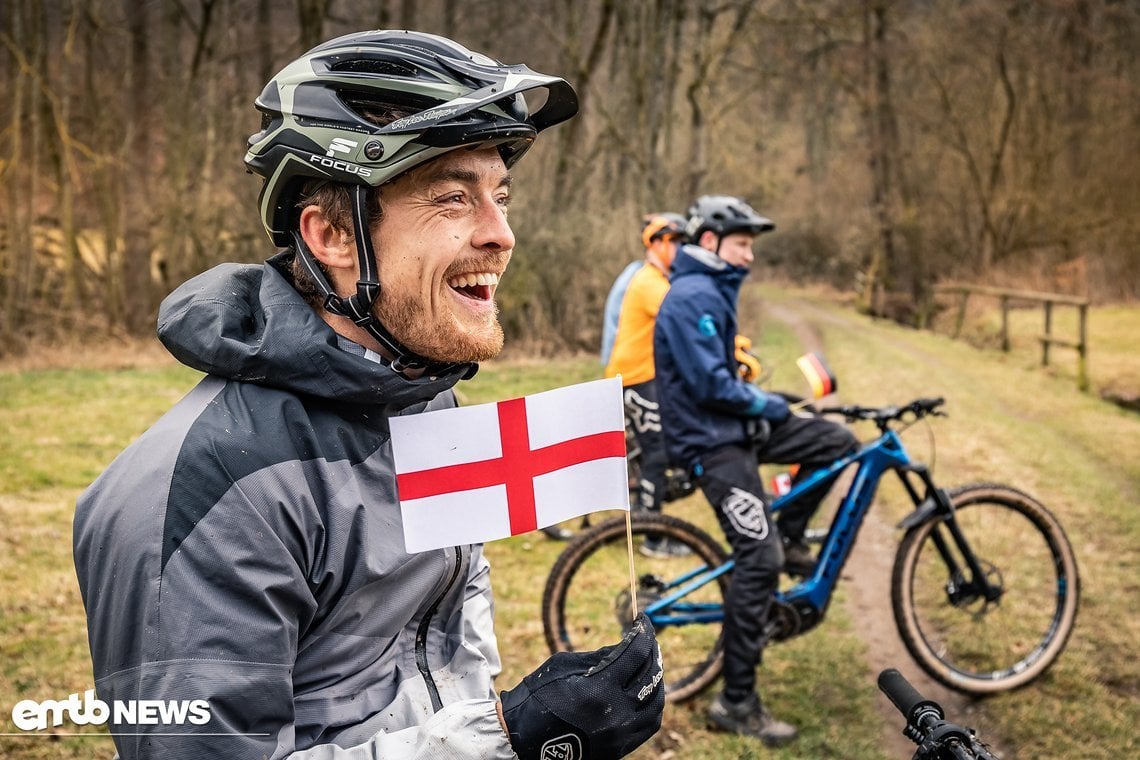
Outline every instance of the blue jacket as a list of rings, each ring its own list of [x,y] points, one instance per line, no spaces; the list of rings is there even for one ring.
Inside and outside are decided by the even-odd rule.
[[[712,451],[726,445],[744,443],[749,439],[747,419],[764,415],[769,395],[741,379],[737,373],[734,342],[737,331],[736,308],[740,287],[749,270],[729,265],[712,252],[687,244],[681,248],[673,264],[670,290],[659,308],[654,335],[656,376],[664,433],[671,462],[690,468]]]
[[[642,267],[646,263],[643,259],[629,263],[619,275],[611,287],[604,308],[602,340],[600,352],[600,361],[603,367],[609,364],[615,342],[622,303],[626,292],[633,277]]]

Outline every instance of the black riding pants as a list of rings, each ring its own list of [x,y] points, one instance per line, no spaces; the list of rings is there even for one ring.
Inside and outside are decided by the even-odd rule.
[[[800,482],[818,470],[830,466],[833,462],[858,448],[858,441],[848,428],[843,425],[821,417],[809,416],[802,417],[794,414],[782,422],[772,425],[769,437],[758,453],[758,460],[763,463],[796,464],[800,465],[792,484]],[[777,515],[777,523],[782,536],[790,540],[801,540],[808,524],[827,492],[826,486],[812,490],[796,501],[783,507]]]
[[[641,450],[640,465],[640,476],[637,498],[633,508],[660,512],[665,490],[666,473],[668,462],[655,382],[651,380],[644,383],[629,386],[623,389],[625,412],[630,421],[634,435]]]
[[[721,526],[732,548],[735,562],[725,602],[725,698],[735,702],[744,701],[755,689],[756,668],[760,661],[763,643],[763,627],[784,560],[782,543],[760,480],[756,455],[751,447],[728,446],[715,451],[702,459],[698,484],[716,513]]]

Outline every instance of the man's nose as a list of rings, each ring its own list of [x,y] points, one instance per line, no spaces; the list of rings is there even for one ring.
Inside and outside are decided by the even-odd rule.
[[[482,207],[473,241],[474,246],[481,249],[504,250],[512,250],[515,245],[515,238],[506,216],[505,209],[496,202],[487,202]]]

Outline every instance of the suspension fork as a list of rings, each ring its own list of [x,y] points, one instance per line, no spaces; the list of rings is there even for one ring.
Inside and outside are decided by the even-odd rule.
[[[901,525],[906,528],[917,525],[934,515],[937,521],[931,530],[931,539],[946,565],[949,576],[948,593],[954,600],[964,590],[979,594],[989,602],[998,600],[1002,594],[1001,587],[989,583],[978,559],[956,520],[956,511],[946,490],[936,486],[928,469],[923,465],[913,465],[905,470],[896,470],[916,509]],[[969,576],[962,572],[962,568],[943,532],[944,527],[969,571]],[[918,490],[908,475],[912,472],[923,484],[926,497],[921,497]],[[957,578],[968,579],[960,589],[957,584]]]

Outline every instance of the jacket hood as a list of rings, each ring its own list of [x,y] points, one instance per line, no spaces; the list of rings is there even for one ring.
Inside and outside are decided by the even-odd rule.
[[[702,247],[691,244],[685,244],[679,248],[671,268],[670,279],[689,274],[703,274],[725,279],[734,283],[740,283],[750,272],[749,268],[734,266],[729,264],[714,253]]]
[[[222,264],[190,279],[165,298],[159,309],[158,338],[178,361],[206,373],[234,380],[277,388],[298,394],[361,404],[383,404],[397,409],[429,400],[455,385],[470,366],[465,365],[441,376],[410,379],[384,365],[339,349],[337,334],[298,293],[279,268],[286,269],[292,255],[285,252],[260,265]]]

